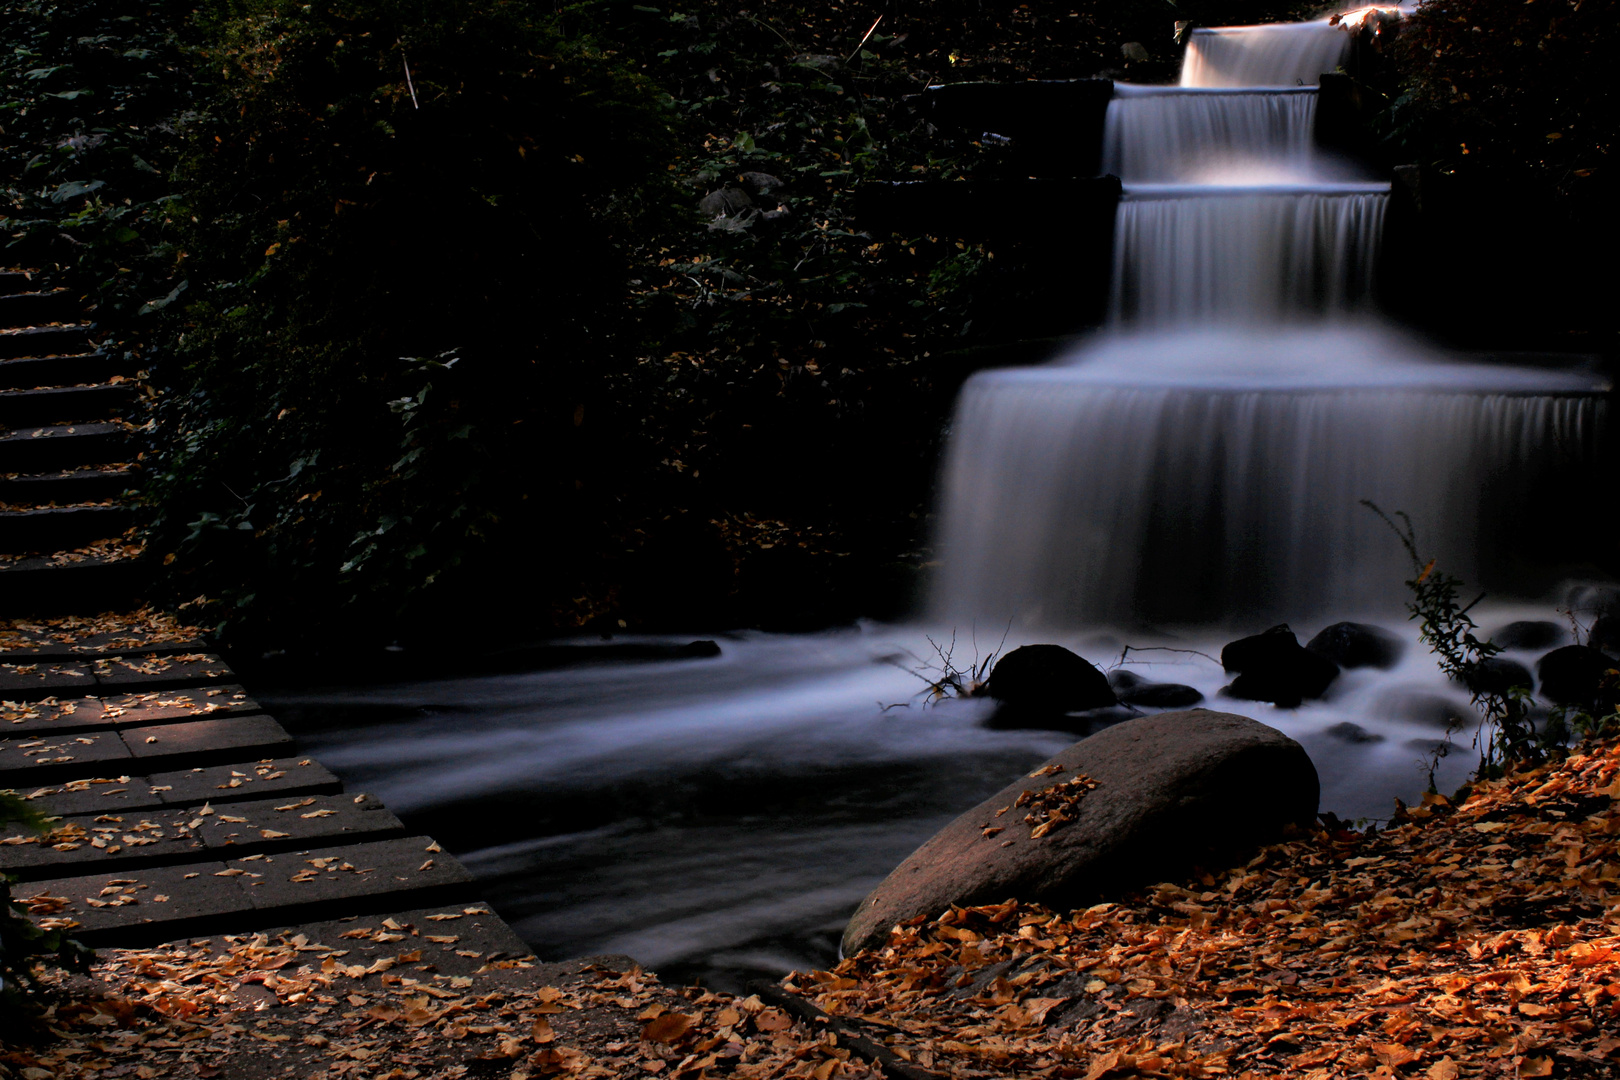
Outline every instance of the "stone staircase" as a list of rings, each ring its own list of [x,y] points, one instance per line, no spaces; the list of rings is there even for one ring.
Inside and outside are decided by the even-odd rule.
[[[46,290],[26,271],[0,271],[0,615],[41,615],[117,608],[131,600],[141,580],[140,550],[129,534],[136,520],[130,498],[139,476],[132,436],[140,405],[139,386],[127,360],[97,347],[96,327],[81,321],[81,306],[66,289]]]

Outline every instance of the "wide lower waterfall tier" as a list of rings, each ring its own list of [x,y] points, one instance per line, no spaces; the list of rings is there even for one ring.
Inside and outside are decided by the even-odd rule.
[[[1319,149],[1317,125],[1320,93],[1317,87],[1217,89],[1118,85],[1105,117],[1101,171],[1118,176],[1126,183],[1206,183],[1217,184],[1346,180],[1372,177],[1368,170]]]
[[[1188,41],[1180,82],[1185,87],[1287,87],[1316,85],[1322,73],[1333,71],[1343,63],[1352,46],[1353,38],[1347,30],[1324,19],[1311,22],[1195,29]]]
[[[1130,185],[1125,188],[1116,216],[1113,251],[1112,314],[1115,322],[1163,326],[1218,322],[1257,323],[1313,313],[1341,313],[1355,309],[1370,297],[1389,193],[1388,184],[1328,184],[1227,187],[1204,185]]]
[[[979,374],[962,391],[944,476],[942,619],[1055,626],[1167,624],[1399,611],[1411,565],[1396,540],[1361,500],[1410,514],[1426,552],[1471,584],[1507,590],[1545,585],[1523,561],[1536,547],[1533,510],[1565,495],[1574,503],[1601,467],[1607,398],[1592,377],[1423,361],[1408,343],[1344,326],[1250,334],[1201,332],[1107,339],[1066,363]]]

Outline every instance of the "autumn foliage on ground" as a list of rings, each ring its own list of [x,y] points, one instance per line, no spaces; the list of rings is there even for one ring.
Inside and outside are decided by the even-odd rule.
[[[1612,1075],[1620,1050],[1620,743],[1586,743],[1567,757],[1401,811],[1387,830],[1361,834],[1333,824],[1264,850],[1246,865],[1069,912],[1006,901],[896,927],[885,946],[845,961],[832,971],[790,975],[785,986],[915,1067],[943,1076],[1104,1078],[1153,1077],[1596,1077]],[[206,1076],[226,1060],[282,1053],[308,1076],[526,1076],[819,1077],[875,1075],[872,1067],[828,1026],[808,1024],[757,999],[667,988],[636,974],[589,968],[548,988],[409,972],[410,930],[387,937],[402,953],[361,968],[344,962],[341,942],[254,938],[106,954],[100,989],[46,1015],[43,1041],[11,1049],[0,1066],[25,1077],[94,1075],[114,1060],[169,1076],[182,1066]],[[502,978],[524,970],[503,960]]]

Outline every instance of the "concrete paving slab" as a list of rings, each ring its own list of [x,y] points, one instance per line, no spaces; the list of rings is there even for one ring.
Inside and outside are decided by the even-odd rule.
[[[61,818],[43,835],[19,830],[0,838],[0,870],[24,880],[93,873],[109,873],[146,865],[165,865],[208,858],[208,847],[189,824],[196,819],[178,810],[159,807],[143,812],[85,814]]]
[[[200,639],[170,640],[161,635],[137,630],[126,630],[89,634],[65,633],[58,631],[13,629],[0,632],[0,646],[8,660],[53,659],[75,659],[115,655],[164,655],[208,652],[208,645]],[[64,472],[63,477],[71,478],[78,474]],[[126,477],[133,481],[133,474],[120,473]]]
[[[0,701],[20,703],[53,696],[78,696],[94,692],[96,685],[88,664],[80,662],[43,660],[30,662],[0,662]]]
[[[273,941],[305,937],[307,945],[321,945],[348,953],[339,960],[347,967],[358,965],[369,968],[384,958],[395,960],[391,973],[402,976],[439,974],[464,977],[478,972],[489,962],[533,957],[531,949],[484,903],[427,907],[363,917],[354,916],[263,930]]]
[[[271,716],[256,716],[201,719],[177,724],[151,725],[122,730],[121,735],[132,756],[149,769],[161,769],[160,762],[176,765],[188,762],[218,761],[222,758],[267,756],[292,749],[292,737]]]
[[[166,805],[160,794],[151,790],[152,782],[147,776],[117,775],[77,779],[39,786],[18,786],[14,788],[37,809],[49,816],[74,816],[87,814],[122,813],[160,808]]]
[[[71,920],[74,936],[92,947],[137,945],[158,942],[186,933],[223,933],[252,919],[253,904],[242,884],[246,872],[234,872],[217,861],[54,879],[17,886],[12,895],[41,926],[66,925],[61,920]]]
[[[63,698],[49,697],[37,702],[0,704],[0,737],[133,726],[174,720],[255,713],[261,708],[239,685],[152,691],[106,697]]]
[[[286,799],[259,800],[208,807],[209,811],[198,830],[205,845],[223,855],[233,849],[250,850],[271,844],[284,847],[376,838],[405,832],[403,824],[372,795],[310,795]]]
[[[117,690],[133,691],[152,689],[162,686],[192,686],[220,681],[234,681],[234,673],[218,656],[205,653],[182,653],[162,656],[140,655],[125,655],[97,658],[89,665],[102,692]]]
[[[126,767],[133,756],[116,731],[94,731],[88,732],[41,735],[30,738],[0,738],[0,786],[15,787],[42,783],[92,770],[103,770],[109,765],[116,769]]]
[[[229,862],[231,867],[255,876],[244,881],[250,898],[258,911],[298,911],[352,914],[361,904],[386,910],[426,900],[429,893],[442,900],[447,893],[466,892],[470,900],[472,875],[428,837],[419,836],[261,856],[249,856]]]
[[[155,773],[150,777],[151,787],[170,805],[183,806],[295,794],[334,794],[342,791],[342,785],[336,776],[309,758],[284,757],[230,765],[203,767]]]

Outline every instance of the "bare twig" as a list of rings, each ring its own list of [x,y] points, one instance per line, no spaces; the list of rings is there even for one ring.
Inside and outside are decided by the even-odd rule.
[[[878,26],[884,16],[880,14],[862,38],[850,55],[844,62],[845,67],[854,60]]]
[[[408,63],[408,59],[402,47],[402,60],[408,89],[410,93],[413,103],[413,107],[419,110],[420,106],[415,90]]]

